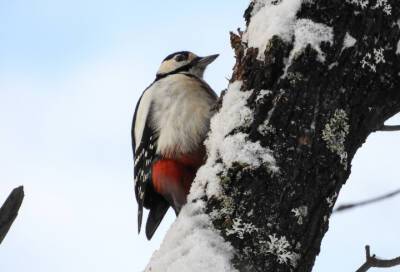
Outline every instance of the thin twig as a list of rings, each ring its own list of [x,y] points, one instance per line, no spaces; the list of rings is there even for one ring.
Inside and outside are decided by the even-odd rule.
[[[22,203],[24,197],[24,193],[23,186],[22,186],[15,188],[11,193],[0,209],[0,245],[8,232],[11,226],[18,214],[19,209]]]
[[[370,256],[370,246],[368,245],[365,247],[366,251],[366,262],[355,272],[365,272],[369,270],[371,268],[384,268],[393,267],[399,265],[400,265],[400,257],[388,260],[379,259],[374,255]]]
[[[400,131],[400,125],[383,125],[382,127],[377,130],[378,131],[383,131],[387,132]]]
[[[345,204],[341,205],[334,210],[333,212],[341,212],[346,210],[355,208],[366,205],[381,201],[395,196],[399,194],[400,194],[400,189],[398,189],[394,191],[384,195],[367,200],[362,201],[360,202],[348,204]]]

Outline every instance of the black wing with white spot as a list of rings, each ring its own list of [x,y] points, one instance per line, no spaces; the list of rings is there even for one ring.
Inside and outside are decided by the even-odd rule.
[[[153,161],[156,159],[157,141],[157,135],[150,126],[151,114],[151,109],[149,109],[146,119],[142,135],[138,143],[135,142],[135,131],[137,112],[143,96],[143,94],[136,107],[132,127],[132,144],[134,156],[134,171],[135,189],[135,193],[138,204],[138,229],[140,233],[143,211],[143,207],[149,207],[153,201],[155,193],[151,185],[151,169]]]

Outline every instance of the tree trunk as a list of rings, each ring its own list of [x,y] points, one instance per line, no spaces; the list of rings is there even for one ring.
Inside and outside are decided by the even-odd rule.
[[[311,271],[320,249],[321,241],[328,228],[331,212],[341,188],[350,175],[352,159],[369,134],[379,129],[387,119],[400,111],[399,43],[400,33],[398,19],[400,15],[400,2],[388,0],[333,0],[329,1],[297,0],[254,0],[244,14],[247,24],[247,31],[231,35],[231,42],[237,59],[230,85],[218,112],[212,121],[210,137],[206,142],[210,158],[204,167],[200,169],[190,195],[188,206],[202,201],[205,213],[209,215],[212,225],[233,248],[232,263],[238,271],[268,271],[272,272],[297,271]],[[235,114],[240,115],[234,126],[218,121]],[[218,125],[228,127],[224,133],[218,132]],[[182,224],[179,217],[173,229]],[[218,133],[221,139],[215,140]]]

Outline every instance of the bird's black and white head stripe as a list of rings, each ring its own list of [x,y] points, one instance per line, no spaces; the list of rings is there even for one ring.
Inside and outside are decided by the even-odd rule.
[[[175,58],[177,62],[188,60],[190,54],[194,54],[188,51],[179,51],[181,52],[176,52],[169,55],[163,60],[163,62],[166,61],[170,60],[174,58]]]
[[[161,64],[156,76],[156,80],[158,80],[172,74],[174,74],[182,72],[186,72],[194,75],[200,78],[202,78],[205,70],[208,64],[209,64],[216,59],[219,55],[213,55],[205,57],[200,57],[191,52],[187,51],[181,51],[169,55],[165,58]]]

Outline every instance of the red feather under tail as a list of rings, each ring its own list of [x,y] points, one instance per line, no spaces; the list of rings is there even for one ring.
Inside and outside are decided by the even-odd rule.
[[[178,213],[183,205],[186,203],[186,199],[189,192],[191,184],[195,176],[197,169],[190,166],[185,165],[180,162],[176,160],[170,159],[163,159],[154,163],[152,169],[152,176],[153,186],[156,192],[162,195],[171,205],[175,210]]]

